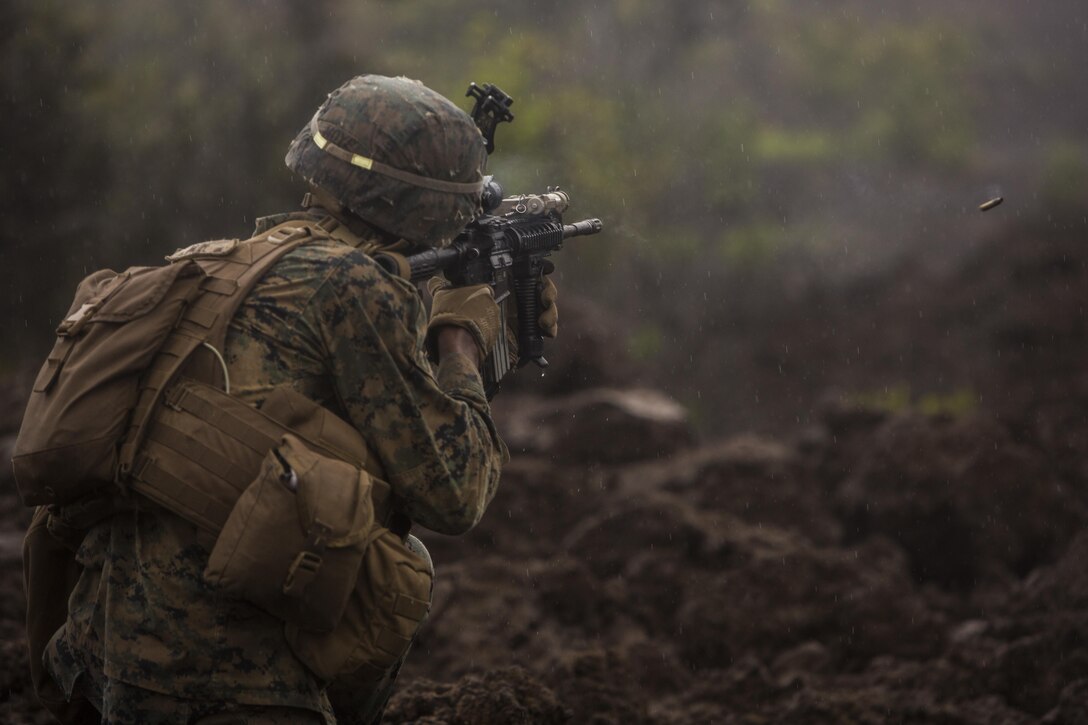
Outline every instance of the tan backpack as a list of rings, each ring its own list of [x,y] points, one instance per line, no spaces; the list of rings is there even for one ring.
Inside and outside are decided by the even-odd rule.
[[[119,274],[104,269],[89,276],[78,287],[72,308],[57,330],[57,340],[35,381],[13,451],[13,469],[19,492],[26,505],[67,504],[96,493],[114,483],[119,446],[138,393],[140,379],[187,305],[198,295],[204,278],[198,265],[187,263],[155,268],[131,268]]]
[[[174,254],[166,266],[131,268],[121,273],[101,270],[81,281],[68,314],[58,328],[56,343],[35,380],[11,459],[18,489],[26,505],[65,505],[102,492],[126,473],[150,411],[165,385],[198,347],[206,344],[214,322],[231,317],[246,293],[275,261],[309,237],[308,228],[296,225],[241,243],[237,240],[203,242]],[[201,265],[204,260],[240,257],[245,265],[235,264],[226,277],[209,275]]]
[[[377,678],[403,654],[429,609],[433,573],[430,564],[403,543],[411,522],[394,512],[388,485],[380,480],[381,469],[357,431],[331,412],[287,388],[272,392],[259,410],[230,395],[225,364],[219,356],[232,315],[263,273],[287,252],[326,233],[321,227],[291,221],[254,240],[208,242],[175,252],[168,267],[96,273],[81,284],[71,311],[59,330],[57,343],[37,378],[16,446],[14,463],[20,493],[27,504],[53,504],[55,522],[105,492],[135,492],[196,524],[211,552],[205,578],[211,583],[282,618],[295,653],[324,681],[349,672]],[[27,551],[28,610],[52,611],[43,597],[71,584],[53,581],[61,572],[33,567],[33,551]],[[38,617],[28,637],[37,653],[64,621]]]

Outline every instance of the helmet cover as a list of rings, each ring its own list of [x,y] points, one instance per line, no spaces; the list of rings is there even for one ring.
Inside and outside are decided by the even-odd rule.
[[[412,79],[366,75],[355,78],[331,93],[309,123],[305,125],[293,141],[285,159],[287,166],[307,181],[331,194],[349,211],[378,228],[428,248],[445,246],[463,227],[480,213],[480,196],[486,152],[482,136],[469,115],[441,95]]]

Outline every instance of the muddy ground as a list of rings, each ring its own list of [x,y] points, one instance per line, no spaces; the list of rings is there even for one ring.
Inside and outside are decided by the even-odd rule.
[[[653,388],[609,343],[601,312],[571,306],[565,335],[579,343],[558,358],[543,398],[522,384],[495,405],[514,456],[487,518],[466,538],[425,537],[439,568],[434,608],[386,716],[392,723],[883,723],[1088,723],[1088,278],[1084,227],[1020,227],[992,240],[951,273],[930,276],[909,265],[856,288],[818,291],[839,340],[865,339],[872,363],[857,371],[857,391],[894,390],[900,380],[892,364],[909,344],[912,380],[949,376],[971,394],[905,402],[894,395],[850,394],[849,377],[806,376],[807,424],[783,434],[699,439],[681,406]],[[0,697],[9,722],[46,722],[27,693],[18,554],[19,528],[26,519],[5,480],[0,506]],[[851,352],[812,332],[805,368],[816,371]],[[784,313],[764,323],[800,337],[819,326]],[[733,340],[756,355],[766,338]],[[18,410],[17,393],[5,392],[4,410]]]

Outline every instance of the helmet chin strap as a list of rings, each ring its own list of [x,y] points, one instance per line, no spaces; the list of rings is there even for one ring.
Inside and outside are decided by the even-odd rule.
[[[332,222],[326,230],[342,241],[358,248],[371,249],[399,248],[403,240],[376,227],[354,214],[337,200],[335,196],[320,187],[311,184],[309,192],[303,197],[302,204],[303,209],[319,211],[327,216]]]
[[[303,208],[308,209],[315,207],[319,207],[323,210],[339,217],[350,213],[333,195],[318,186],[311,184],[309,192],[304,196],[302,204]]]

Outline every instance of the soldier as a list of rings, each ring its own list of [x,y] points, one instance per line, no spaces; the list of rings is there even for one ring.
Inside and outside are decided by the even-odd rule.
[[[400,516],[434,531],[460,535],[475,526],[494,494],[507,452],[495,429],[477,367],[495,342],[499,311],[488,286],[451,289],[436,284],[430,320],[415,286],[382,270],[370,256],[377,251],[402,251],[445,245],[479,212],[485,145],[472,120],[451,102],[414,80],[362,75],[333,92],[291,144],[285,163],[311,186],[300,211],[257,220],[257,235],[301,221],[325,231],[282,257],[247,296],[232,319],[222,355],[233,395],[259,408],[272,391],[285,386],[332,411],[361,434],[375,461],[370,474],[389,483]],[[44,667],[67,699],[85,698],[108,723],[378,722],[391,691],[400,662],[377,679],[345,676],[331,682],[321,681],[291,652],[281,620],[243,600],[223,595],[203,578],[209,555],[192,524],[167,509],[144,502],[90,527],[76,556],[83,569],[70,598],[67,621],[45,648]],[[555,335],[555,306],[547,305],[541,321],[545,334]],[[421,543],[405,533],[405,545],[430,562]]]

